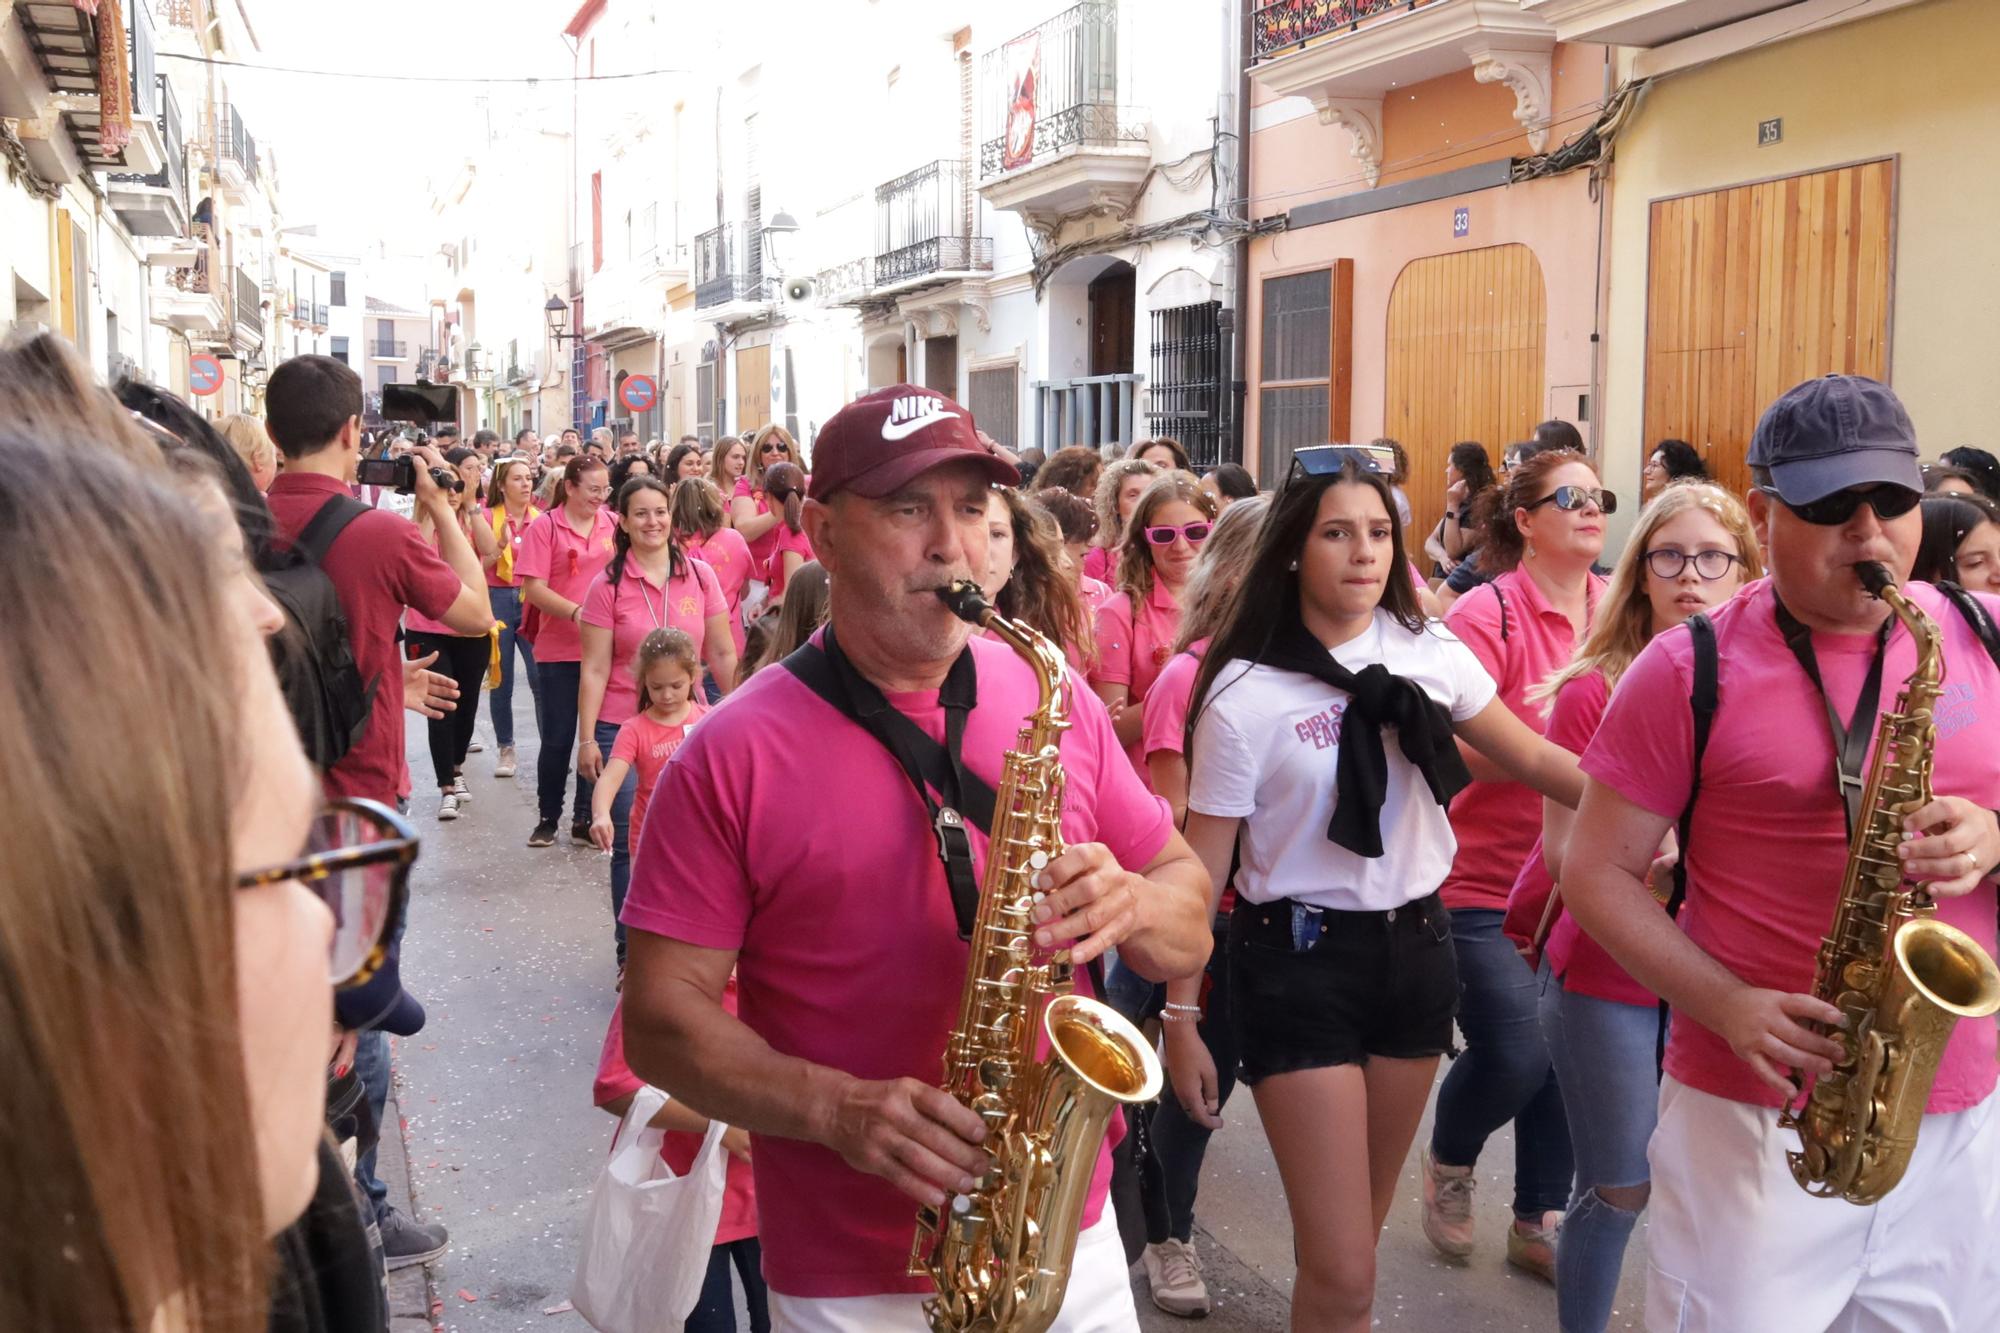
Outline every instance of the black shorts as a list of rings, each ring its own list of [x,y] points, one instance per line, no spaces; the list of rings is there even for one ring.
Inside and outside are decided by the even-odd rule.
[[[1262,905],[1239,900],[1231,917],[1226,960],[1242,1081],[1252,1084],[1270,1075],[1348,1064],[1365,1064],[1370,1056],[1409,1059],[1437,1056],[1448,1050],[1460,992],[1448,913],[1436,893],[1390,911],[1326,911],[1303,920],[1304,951],[1294,948],[1294,906],[1290,899]]]

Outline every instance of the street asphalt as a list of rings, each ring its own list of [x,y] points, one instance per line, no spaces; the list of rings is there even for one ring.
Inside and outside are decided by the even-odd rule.
[[[405,980],[429,1011],[426,1029],[396,1043],[397,1105],[404,1128],[409,1193],[420,1216],[450,1227],[451,1249],[428,1270],[407,1270],[391,1285],[399,1333],[429,1325],[441,1331],[564,1330],[587,1327],[567,1305],[581,1222],[615,1122],[591,1104],[591,1083],[615,995],[607,859],[561,835],[552,849],[526,848],[533,808],[534,728],[525,690],[517,690],[520,777],[495,779],[496,749],[483,705],[477,733],[484,747],[465,767],[474,799],[458,821],[440,824],[421,723],[412,717],[407,749],[415,786],[411,815],[423,837],[403,962]],[[1378,1254],[1377,1327],[1455,1333],[1556,1328],[1553,1290],[1505,1263],[1506,1202],[1511,1196],[1511,1141],[1504,1132],[1490,1143],[1478,1170],[1479,1249],[1465,1265],[1441,1261],[1421,1235],[1414,1151]],[[1211,1145],[1204,1169],[1197,1240],[1217,1308],[1201,1327],[1219,1333],[1286,1330],[1292,1272],[1291,1232],[1275,1167],[1248,1093],[1239,1093]],[[1613,1330],[1639,1328],[1645,1258],[1642,1228],[1628,1256]],[[1188,1326],[1152,1308],[1141,1278],[1133,1289],[1147,1333]],[[384,1166],[400,1195],[403,1162]]]

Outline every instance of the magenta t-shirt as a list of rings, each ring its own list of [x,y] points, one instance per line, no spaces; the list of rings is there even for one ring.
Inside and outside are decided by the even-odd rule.
[[[634,560],[628,559],[623,576],[614,587],[604,572],[593,578],[584,596],[582,622],[613,631],[610,670],[597,721],[620,725],[636,713],[637,682],[631,671],[633,657],[647,633],[659,628],[681,629],[693,639],[698,662],[702,660],[707,617],[726,614],[726,605],[714,572],[701,560],[682,556],[680,574],[671,577],[664,586],[652,583]]]
[[[655,799],[675,812],[645,828],[622,916],[627,927],[737,954],[742,1019],[777,1050],[872,1081],[908,1077],[938,1085],[947,1038],[956,1021],[968,962],[925,806],[888,750],[785,670],[761,671],[703,721],[669,763]],[[916,1206],[884,1179],[855,1171],[829,1149],[798,1140],[754,1135],[753,1160],[761,1196],[784,1202],[761,1218],[765,1274],[772,1288],[795,1297],[836,1297],[930,1291],[928,1280],[906,1274]],[[1148,793],[1122,758],[1107,713],[1071,678],[1081,695],[1060,746],[1067,779],[1063,834],[1071,843],[1102,842],[1127,868],[1142,868],[1162,852],[1172,832],[1168,807]],[[1010,648],[974,637],[979,703],[969,717],[962,752],[969,769],[997,786],[1003,756],[1037,702],[1036,680]],[[933,737],[942,740],[944,718],[933,691],[889,700]],[[1099,1158],[1083,1222],[1091,1226],[1104,1210],[1115,1128]],[[975,854],[983,864],[986,842],[974,833]]]
[[[1141,752],[1148,757],[1156,751],[1184,754],[1185,726],[1201,657],[1210,641],[1205,637],[1192,644],[1188,650],[1174,655],[1160,671],[1144,701]]]
[[[1180,606],[1161,580],[1154,578],[1149,594],[1137,603],[1129,592],[1119,593],[1098,607],[1095,625],[1097,658],[1088,675],[1092,684],[1113,683],[1127,685],[1130,708],[1142,705],[1162,669],[1167,665],[1179,632]],[[1136,770],[1144,777],[1147,773],[1142,741],[1135,741],[1127,752]]]
[[[1546,726],[1540,705],[1526,700],[1527,692],[1571,660],[1575,633],[1567,616],[1550,605],[1526,569],[1518,566],[1458,599],[1448,610],[1444,622],[1475,655],[1498,686],[1499,698],[1533,731],[1544,734]],[[1540,794],[1519,782],[1474,780],[1449,805],[1449,818],[1459,847],[1441,892],[1446,907],[1504,910],[1512,888],[1538,838],[1542,824]],[[1593,615],[1605,580],[1591,574],[1587,599]],[[1507,637],[1501,638],[1503,597]]]
[[[1835,787],[1834,749],[1822,700],[1780,636],[1769,581],[1758,581],[1711,613],[1719,655],[1718,698],[1686,849],[1687,897],[1679,922],[1693,941],[1748,985],[1802,993],[1811,991],[1817,949],[1834,918],[1846,857],[1845,818]],[[1581,764],[1586,774],[1663,819],[1677,820],[1690,794],[1692,757],[1692,643],[1684,627],[1657,635],[1622,678]],[[1941,626],[1947,675],[1935,712],[1937,731],[1933,791],[2000,808],[2000,675],[1962,615],[1927,584],[1911,583],[1903,591]],[[1677,1013],[1665,1058],[1665,1071],[1686,1085],[1739,1102],[1775,1107],[1781,1100],[1719,1037]],[[1995,1020],[1990,1017],[1957,1023],[1925,1109],[1932,1114],[1962,1111],[1984,1100],[1995,1086]],[[1875,636],[1812,636],[1828,699],[1844,718],[1850,716],[1875,648]],[[1936,919],[1957,926],[1991,953],[1995,945],[1996,892],[1990,879],[1968,896],[1940,899]],[[1912,642],[1899,625],[1889,638],[1880,705],[1893,708],[1899,684],[1915,668]],[[2000,600],[1980,595],[1989,613],[2000,615]]]
[[[741,614],[742,594],[746,584],[756,575],[748,544],[733,528],[723,527],[706,539],[688,540],[683,546],[684,550],[708,564],[715,573],[724,597],[730,619],[732,637],[740,662],[746,643],[746,633]]]
[[[796,552],[801,558],[802,564],[816,559],[811,543],[803,531],[794,532],[781,520],[774,530],[777,535],[764,575],[770,590],[770,596],[774,601],[782,596],[787,581],[784,566],[784,557],[787,552]]]
[[[629,849],[636,854],[641,837],[645,816],[660,775],[691,729],[707,711],[698,701],[691,701],[689,712],[679,724],[661,724],[643,712],[635,712],[621,725],[609,758],[624,760],[638,776],[628,821]]]
[[[1108,586],[1111,582],[1115,573],[1116,561],[1113,553],[1109,548],[1094,545],[1087,549],[1083,564],[1083,573],[1086,578],[1096,580]]]
[[[779,532],[785,526],[780,515],[780,521],[756,539],[748,542],[756,577],[763,578],[772,552],[776,547]],[[737,480],[732,498],[749,498],[753,500],[757,515],[763,515],[771,512],[767,494],[761,487],[754,487],[747,475]]]
[[[609,506],[599,506],[587,534],[575,531],[561,506],[550,510],[528,526],[516,556],[516,579],[543,578],[554,593],[581,605],[592,580],[602,571],[614,552],[616,520]],[[580,632],[575,622],[543,615],[533,647],[537,662],[578,662],[581,658]]]

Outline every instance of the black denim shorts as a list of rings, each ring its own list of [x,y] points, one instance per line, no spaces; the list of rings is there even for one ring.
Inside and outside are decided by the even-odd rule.
[[[1270,1075],[1348,1064],[1365,1064],[1369,1057],[1416,1059],[1443,1054],[1449,1047],[1460,992],[1448,913],[1436,893],[1391,911],[1305,911],[1288,899],[1263,905],[1239,901],[1231,917],[1226,959],[1242,1081],[1252,1084]]]

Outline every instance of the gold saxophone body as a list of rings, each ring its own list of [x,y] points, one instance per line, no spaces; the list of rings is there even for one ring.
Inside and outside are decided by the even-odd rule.
[[[1779,1125],[1797,1131],[1802,1147],[1786,1154],[1793,1175],[1808,1193],[1864,1205],[1880,1201],[1899,1183],[1910,1162],[1926,1103],[1948,1040],[1958,1019],[1986,1017],[2000,1008],[2000,973],[1991,957],[1966,933],[1934,919],[1935,903],[1922,886],[1907,886],[1896,850],[1903,839],[1902,816],[1932,800],[1931,777],[1936,737],[1933,711],[1945,669],[1939,628],[1931,617],[1904,597],[1886,567],[1869,562],[1855,567],[1867,591],[1887,603],[1916,643],[1918,665],[1904,683],[1893,711],[1881,715],[1832,927],[1818,950],[1813,994],[1843,1011],[1847,1030],[1825,1032],[1844,1048],[1830,1073],[1819,1077],[1802,1105],[1788,1104],[1781,1112]]]
[[[1111,1112],[1119,1105],[1151,1101],[1163,1083],[1159,1059],[1140,1031],[1105,1003],[1075,995],[1067,953],[1035,962],[1030,913],[1039,897],[1030,880],[1064,850],[1060,827],[1065,785],[1057,741],[1068,726],[1070,684],[1064,652],[1036,630],[997,614],[974,583],[960,582],[939,593],[955,614],[998,635],[1036,671],[1040,702],[1004,759],[958,1019],[945,1052],[943,1088],[985,1121],[987,1166],[970,1192],[919,1210],[909,1272],[932,1279],[937,1293],[925,1306],[934,1333],[1043,1333],[1060,1312],[1091,1180]]]

